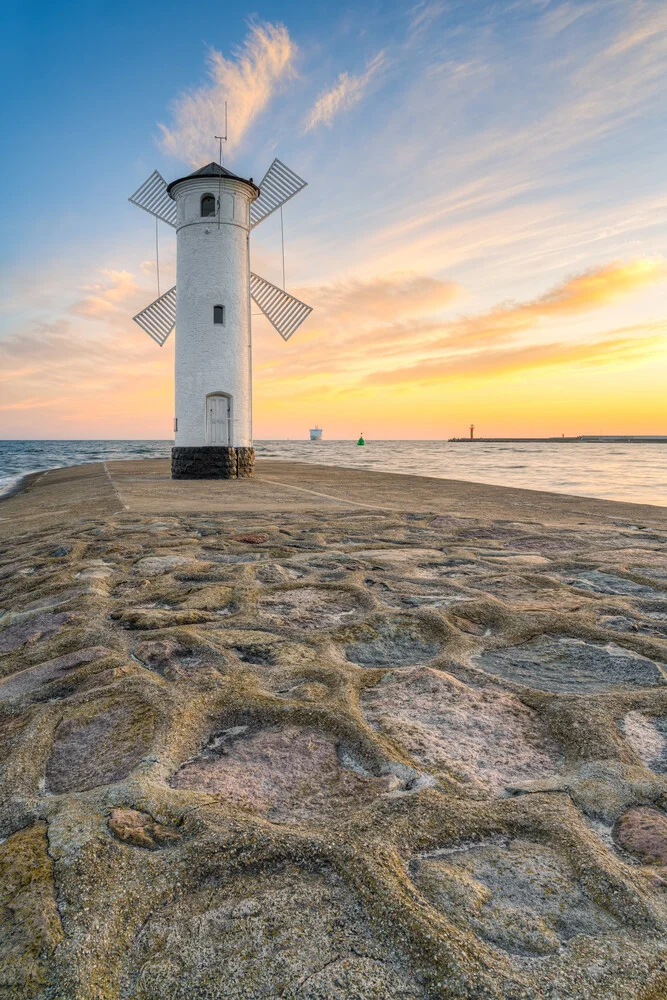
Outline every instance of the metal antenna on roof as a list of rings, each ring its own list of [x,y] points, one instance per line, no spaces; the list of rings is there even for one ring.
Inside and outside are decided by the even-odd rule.
[[[221,185],[223,161],[222,143],[227,141],[228,130],[227,117],[227,101],[224,102],[225,112],[225,123],[224,136],[220,136],[216,135],[215,138],[219,140],[219,165],[221,169],[221,172],[219,176],[219,191],[217,203],[218,228],[220,228],[221,214]]]
[[[228,109],[227,101],[224,102],[225,112],[225,127],[224,132],[226,133],[222,136],[215,135],[215,137],[219,142],[219,164],[222,168],[223,164],[222,143],[227,140],[228,136],[227,113],[227,107]]]

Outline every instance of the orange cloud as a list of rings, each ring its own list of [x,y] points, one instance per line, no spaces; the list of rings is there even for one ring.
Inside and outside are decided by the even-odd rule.
[[[436,346],[451,346],[455,343],[470,346],[477,344],[507,340],[528,329],[536,327],[541,322],[580,314],[610,305],[652,284],[667,278],[667,264],[659,258],[626,262],[616,261],[568,278],[541,296],[527,302],[502,305],[491,310],[448,325],[446,335]]]
[[[377,372],[366,379],[367,384],[421,384],[444,381],[455,378],[484,378],[521,372],[526,370],[558,367],[611,366],[622,362],[626,364],[644,359],[654,353],[664,350],[665,338],[663,334],[635,337],[613,337],[591,343],[575,344],[555,343],[489,350],[479,353],[440,358],[420,363],[394,371]]]
[[[589,314],[666,277],[662,261],[615,262],[568,278],[535,298],[458,318],[446,317],[463,292],[457,284],[426,275],[403,273],[378,276],[369,280],[345,280],[298,290],[298,294],[316,307],[311,320],[286,346],[262,318],[254,320],[255,362],[255,397],[260,417],[271,400],[270,414],[262,418],[273,434],[284,433],[298,411],[306,419],[329,419],[329,425],[363,409],[383,420],[373,402],[389,384],[411,399],[411,413],[419,414],[440,405],[439,385],[447,383],[448,396],[478,383],[500,398],[506,393],[507,379],[527,371],[611,370],[657,356],[664,344],[664,323],[648,321],[608,331],[591,332],[584,342],[573,343],[567,329],[573,317]],[[82,436],[169,436],[172,415],[173,339],[161,350],[135,327],[130,317],[155,296],[129,271],[102,270],[99,279],[84,287],[88,294],[61,319],[51,324],[39,324],[3,341],[3,425],[8,435],[21,426],[20,413],[30,414],[38,436],[48,420],[50,433],[68,435],[75,426]],[[398,420],[393,410],[385,418]],[[418,429],[419,416],[411,420]]]
[[[620,341],[602,352],[595,345],[604,334],[592,334],[585,344],[572,347],[568,341],[554,342],[553,325],[616,303],[667,276],[667,266],[660,258],[626,262],[616,261],[570,277],[536,298],[523,302],[501,305],[487,311],[454,319],[443,319],[438,316],[462,293],[456,284],[421,275],[393,275],[365,281],[338,282],[331,285],[299,289],[298,294],[316,307],[311,320],[299,337],[299,343],[287,354],[269,333],[261,337],[255,372],[265,381],[271,378],[319,377],[323,371],[348,384],[363,381],[408,381],[412,378],[446,377],[448,373],[468,377],[476,371],[481,375],[530,363],[554,363],[557,356],[569,357],[573,363],[588,354],[602,365],[620,351]],[[537,343],[505,352],[496,349],[521,337],[534,339]],[[646,333],[646,324],[637,330],[620,331],[629,348],[636,334]],[[655,340],[638,338],[646,353],[655,350]],[[545,324],[551,329],[549,343],[540,344]]]
[[[80,315],[92,318],[104,318],[115,312],[119,311],[121,305],[128,303],[136,297],[139,287],[135,280],[134,275],[129,272],[104,269],[100,272],[107,278],[106,284],[98,283],[92,286],[87,286],[83,289],[92,293],[73,306],[72,311]]]
[[[281,343],[267,322],[260,318],[253,321],[253,336],[257,344],[255,372],[262,373],[263,378],[326,373],[330,376],[365,370],[368,361],[375,364],[382,355],[409,356],[419,339],[442,331],[442,320],[435,318],[463,293],[456,283],[409,272],[400,272],[367,280],[342,280],[329,284],[295,289],[297,294],[314,307],[313,315],[288,348]]]
[[[647,285],[667,278],[667,263],[658,257],[627,262],[615,261],[599,268],[590,270],[570,278],[534,302],[536,311],[542,310],[544,314],[579,312],[611,303],[624,296],[630,294]]]
[[[54,323],[40,323],[2,340],[2,366],[7,378],[3,385],[1,405],[3,433],[7,435],[106,437],[168,436],[173,365],[172,344],[161,350],[132,323],[132,315],[150,299],[150,292],[138,285],[132,273],[105,269],[100,272],[102,280],[86,285],[84,290],[92,293],[73,305],[68,313]]]
[[[318,313],[317,324],[322,326],[338,328],[340,324],[365,325],[368,320],[399,320],[403,318],[435,314],[447,307],[461,292],[460,287],[452,282],[439,280],[430,276],[405,272],[400,272],[367,280],[346,280],[327,285],[302,289],[304,295],[308,295]]]

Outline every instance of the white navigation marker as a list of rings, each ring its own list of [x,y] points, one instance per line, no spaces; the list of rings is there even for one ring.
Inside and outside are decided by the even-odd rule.
[[[252,229],[305,187],[307,183],[278,159],[273,160],[260,186],[213,162],[168,184],[156,170],[128,200],[176,229],[177,243],[177,284],[134,317],[135,322],[161,347],[176,327],[175,370],[175,446],[172,450],[172,478],[226,478],[251,475],[254,459],[252,440],[251,329],[251,296],[283,339],[288,340],[312,311],[310,306],[250,271],[249,236]]]

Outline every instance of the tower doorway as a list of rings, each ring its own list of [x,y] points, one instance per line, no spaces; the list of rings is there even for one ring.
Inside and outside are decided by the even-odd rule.
[[[232,443],[232,397],[223,393],[214,393],[206,396],[206,446],[229,447]]]

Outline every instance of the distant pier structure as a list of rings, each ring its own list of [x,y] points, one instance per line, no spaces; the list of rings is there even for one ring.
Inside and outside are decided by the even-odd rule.
[[[447,440],[451,442],[465,443],[471,441],[475,443],[603,443],[632,443],[655,444],[667,444],[667,435],[581,435],[568,437],[564,435],[551,437],[535,437],[477,438],[473,437],[474,425],[470,425],[470,437],[454,437]]]

